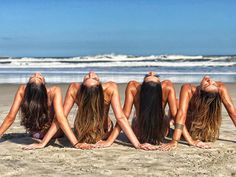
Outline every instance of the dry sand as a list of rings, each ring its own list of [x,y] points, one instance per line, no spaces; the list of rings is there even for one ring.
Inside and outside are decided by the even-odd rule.
[[[25,132],[24,128],[20,124],[20,120],[18,116],[16,120],[0,141],[0,177],[11,176],[101,176],[127,176],[125,177],[138,176],[142,177],[149,176],[214,176],[218,177],[223,176],[236,176],[236,133],[234,125],[224,109],[223,110],[223,119],[220,131],[220,139],[213,143],[211,149],[202,149],[191,147],[183,143],[180,144],[176,150],[168,152],[162,152],[158,151],[150,152],[135,149],[129,146],[120,144],[119,142],[114,143],[111,147],[104,149],[98,149],[86,151],[73,149],[65,137],[52,141],[46,148],[32,151],[25,151],[21,149],[22,146],[34,142]],[[0,85],[0,124],[8,112],[13,100],[18,85],[3,85]],[[226,84],[236,106],[236,84]],[[120,84],[121,101],[124,102],[124,94],[125,84]],[[74,107],[69,116],[71,124],[73,126],[73,118],[76,110]],[[60,85],[65,96],[67,85]],[[180,84],[175,84],[178,96]],[[111,116],[115,121],[114,117],[111,112]]]

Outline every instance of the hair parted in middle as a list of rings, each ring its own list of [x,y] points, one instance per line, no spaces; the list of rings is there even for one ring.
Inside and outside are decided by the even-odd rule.
[[[102,85],[100,82],[97,86],[89,87],[88,87],[83,84],[81,84],[80,89],[77,96],[79,101],[78,109],[74,124],[75,129],[75,133],[79,142],[91,143],[95,143],[100,140],[101,140],[105,132],[104,129],[104,95]]]
[[[21,111],[21,117],[22,117],[21,121],[21,125],[25,126],[26,130],[30,132],[35,132],[48,130],[50,128],[53,118],[54,117],[50,117],[49,112],[48,103],[48,99],[47,90],[45,84],[37,84],[33,82],[32,83],[28,82],[26,86],[23,100],[22,101],[20,109]]]
[[[221,98],[219,94],[220,93],[211,93],[198,89],[193,96],[190,101],[188,111],[187,113],[186,126],[189,131],[190,134],[194,140],[199,140],[207,142],[210,141],[215,141],[219,136],[219,128],[221,124],[222,117],[221,116]]]
[[[165,134],[167,130],[167,126],[165,126],[164,116],[164,112],[162,104],[162,88],[161,83],[151,82],[153,81],[147,82],[144,81],[141,86],[140,95],[140,103],[139,110],[138,125],[139,129],[138,136],[141,142],[141,143],[145,143],[158,144],[163,141]]]

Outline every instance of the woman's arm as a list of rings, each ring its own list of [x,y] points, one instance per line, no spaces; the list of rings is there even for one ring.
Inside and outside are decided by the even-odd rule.
[[[167,100],[170,111],[171,117],[175,122],[177,111],[177,107],[176,96],[176,92],[174,86],[171,81],[168,81],[168,85],[167,87],[168,91],[168,95]]]
[[[17,91],[11,108],[9,112],[5,118],[1,126],[0,127],[0,138],[4,133],[12,124],[13,123],[20,108],[21,103],[23,98],[25,87],[26,86],[22,85],[18,88],[18,91]]]
[[[75,89],[75,85],[77,84],[73,83],[71,84],[70,84],[67,90],[63,106],[63,111],[66,118],[68,117],[68,115],[72,108],[75,102],[75,96],[76,94],[74,93],[78,91],[76,90]],[[45,138],[42,140],[46,142],[45,146],[49,141],[56,133],[60,128],[58,124],[57,119],[54,119],[53,123],[50,128],[46,135],[45,134]]]
[[[186,118],[189,102],[192,96],[193,95],[190,95],[191,90],[191,86],[188,84],[184,84],[181,88],[180,95],[179,108],[176,116],[176,120],[175,125],[183,125],[183,129],[186,130],[185,125]],[[180,139],[182,134],[182,129],[180,128],[175,128],[175,130],[172,139],[171,143],[177,146],[178,142]],[[184,134],[184,137],[188,139],[185,140],[189,142],[191,141],[191,136],[187,136],[187,134]],[[183,132],[187,133],[188,132],[184,131]]]
[[[147,144],[140,144],[131,127],[129,124],[129,123],[123,112],[120,101],[120,98],[117,85],[114,83],[112,84],[113,90],[111,101],[111,103],[114,113],[114,114],[116,118],[118,123],[122,129],[123,130],[130,141],[134,146],[134,147],[138,149],[151,150],[157,149],[157,147],[151,145],[146,143]]]
[[[76,144],[78,142],[70,126],[69,125],[68,121],[64,115],[62,103],[62,98],[61,91],[59,87],[58,86],[55,90],[55,94],[54,96],[53,103],[55,110],[55,115],[57,120],[60,127],[66,135],[70,141],[72,145]]]
[[[74,104],[75,100],[75,92],[74,83],[73,83],[68,87],[64,103],[63,110],[64,111],[63,116],[61,112],[62,105],[62,101],[60,88],[56,87],[54,94],[53,102],[54,108],[56,114],[51,126],[47,133],[44,137],[42,141],[40,143],[36,144],[35,143],[24,147],[25,150],[28,150],[42,148],[46,146],[47,144],[60,128],[62,129],[71,142],[73,146],[76,144],[76,148],[86,149],[90,149],[93,147],[92,146],[81,143],[77,143],[77,140],[70,127],[68,122],[66,118]]]
[[[125,115],[128,120],[130,115],[132,109],[134,97],[132,93],[132,91],[134,88],[134,82],[136,81],[130,81],[127,85],[125,92],[125,100],[123,110]],[[115,140],[118,136],[121,130],[120,126],[119,125],[117,121],[116,124],[107,140],[105,141],[100,141],[95,145],[98,147],[108,147],[112,145]]]
[[[45,147],[52,138],[60,128],[59,124],[56,118],[56,116],[53,121],[51,126],[46,134],[40,143],[37,144],[35,143],[24,147],[25,150],[36,149]],[[64,108],[63,106],[65,117],[67,117],[70,111],[73,106],[74,102],[73,95],[74,90],[73,85],[75,84],[70,84],[70,86],[68,87],[64,103]],[[53,104],[54,106],[54,110],[56,109],[55,104]],[[54,89],[54,95],[56,94]]]
[[[200,141],[194,141],[190,135],[185,125],[187,114],[189,104],[191,97],[192,99],[191,86],[188,84],[184,84],[181,88],[180,94],[180,98],[179,107],[176,117],[175,129],[174,132],[171,142],[167,144],[165,144],[159,149],[164,151],[174,149],[176,148],[183,132],[184,139],[191,145],[202,148],[208,148],[210,147],[206,144]]]
[[[236,110],[235,108],[232,100],[227,89],[224,84],[221,84],[219,91],[220,96],[225,107],[228,113],[228,114],[232,120],[235,126],[236,126]]]

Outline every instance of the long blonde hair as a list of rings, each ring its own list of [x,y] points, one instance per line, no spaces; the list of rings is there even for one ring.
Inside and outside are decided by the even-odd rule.
[[[80,90],[78,94],[78,98],[79,102],[78,109],[74,124],[75,129],[75,133],[79,142],[91,143],[95,143],[101,139],[104,134],[104,97],[102,85],[100,84],[97,86],[93,87],[89,87],[89,88],[82,84]]]
[[[197,89],[197,90],[191,99],[189,105],[189,109],[188,109],[186,125],[188,130],[190,134],[194,140],[209,141],[215,141],[219,136],[219,130],[221,123],[222,118],[221,115],[221,99],[219,93],[210,93]]]

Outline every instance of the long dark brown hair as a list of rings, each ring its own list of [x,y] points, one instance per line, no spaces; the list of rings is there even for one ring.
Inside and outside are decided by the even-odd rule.
[[[21,111],[21,117],[22,117],[21,121],[21,125],[25,126],[26,130],[30,132],[35,132],[39,131],[46,130],[50,127],[51,123],[52,123],[53,117],[50,117],[49,113],[48,104],[48,99],[47,90],[45,86],[45,84],[37,84],[33,82],[29,82],[26,86],[24,96],[21,105],[20,109]]]
[[[151,82],[143,82],[141,86],[140,95],[139,117],[138,118],[139,136],[138,136],[141,142],[142,143],[146,143],[145,142],[153,144],[158,144],[163,141],[165,132],[167,127],[164,126],[164,111],[162,105],[162,90],[161,83]]]
[[[105,132],[104,131],[104,98],[103,89],[101,83],[99,85],[92,87],[87,87],[83,84],[81,84],[80,90],[78,93],[78,98],[79,102],[78,109],[74,124],[75,129],[75,133],[79,142],[91,143],[95,143],[101,139]]]
[[[203,91],[199,89],[198,89],[193,96],[190,101],[188,110],[186,123],[187,129],[188,129],[190,134],[194,140],[211,141],[215,141],[219,136],[219,128],[221,124],[222,117],[221,116],[221,98],[219,94],[220,93],[211,93]]]

